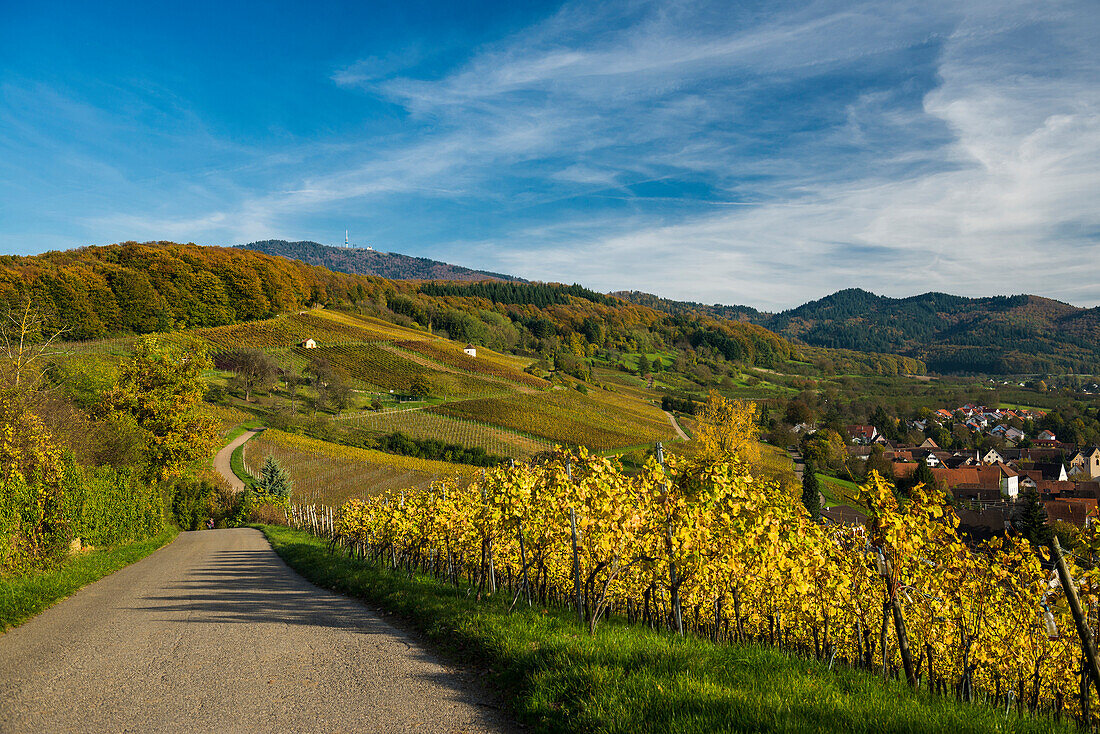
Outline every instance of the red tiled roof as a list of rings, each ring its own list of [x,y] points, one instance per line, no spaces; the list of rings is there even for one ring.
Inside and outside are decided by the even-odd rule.
[[[943,468],[932,468],[933,475],[949,489],[963,484],[999,489],[1001,478],[1005,476],[1010,477],[1017,476],[1017,473],[1010,468],[1002,464],[986,466],[973,465],[969,466],[961,466],[955,469]]]
[[[1087,519],[1097,517],[1097,500],[1088,498],[1064,498],[1066,499],[1050,500],[1043,503],[1048,515],[1048,522],[1053,523],[1056,519],[1071,523],[1079,527],[1084,527]]]

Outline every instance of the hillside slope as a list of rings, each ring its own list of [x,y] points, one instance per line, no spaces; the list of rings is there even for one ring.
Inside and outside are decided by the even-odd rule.
[[[851,288],[785,312],[758,319],[761,324],[784,335],[813,345],[870,351],[890,351],[923,359],[934,372],[1030,373],[1061,371],[1094,372],[1100,370],[1100,309],[1085,309],[1031,294],[1006,297],[968,298],[940,293],[928,293],[898,300]]]
[[[665,352],[664,362],[677,362],[679,371],[692,371],[695,381],[710,387],[739,372],[734,365],[776,368],[798,354],[798,349],[787,339],[755,323],[690,312],[671,314],[574,285],[512,281],[422,282],[338,273],[302,262],[245,249],[162,242],[126,243],[24,257],[0,256],[0,307],[19,308],[28,301],[47,316],[46,331],[64,328],[67,341],[252,323],[317,306],[341,308],[503,352],[539,355],[546,371],[559,371],[587,380],[593,358],[632,371],[637,369],[635,354]],[[921,374],[925,365],[908,358],[870,354],[831,361],[849,371],[877,374]]]
[[[239,249],[246,249],[296,260],[338,272],[362,275],[371,275],[400,280],[440,280],[463,281],[498,280],[526,282],[521,279],[505,274],[471,269],[430,259],[357,248],[332,247],[309,241],[266,240],[235,246]]]
[[[680,314],[699,313],[718,319],[724,319],[736,321],[751,321],[767,315],[754,308],[747,306],[715,304],[707,304],[691,301],[680,301],[664,298],[641,291],[617,291],[609,294],[635,304],[642,305],[674,315]]]
[[[980,373],[1011,374],[1057,372],[1100,372],[1100,308],[1086,309],[1034,295],[969,298],[941,293],[928,293],[901,299],[881,296],[859,289],[848,289],[777,314],[759,312],[749,307],[713,305],[674,301],[639,292],[621,292],[616,296],[672,314],[694,313],[749,321],[790,339],[813,346],[873,353],[899,354],[924,361],[931,371],[946,373]]]
[[[121,334],[159,332],[198,327],[210,327],[269,318],[281,313],[321,304],[353,304],[382,298],[391,285],[379,278],[348,275],[251,251],[163,242],[131,243],[81,248],[26,257],[0,256],[0,307],[15,307],[29,298],[47,317],[46,329],[66,328],[66,339],[83,340]]]

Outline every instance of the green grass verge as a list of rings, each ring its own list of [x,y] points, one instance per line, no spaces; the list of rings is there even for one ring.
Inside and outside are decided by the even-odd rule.
[[[175,527],[168,527],[156,536],[149,539],[111,548],[93,551],[89,554],[71,558],[52,570],[37,572],[26,575],[0,579],[0,632],[18,625],[89,584],[147,556],[173,540],[179,532]]]
[[[858,499],[860,492],[859,485],[850,481],[820,473],[816,474],[822,486],[822,493],[833,499],[835,503],[851,506],[858,508]]]
[[[1033,411],[1045,411],[1050,409],[1037,406],[1017,403],[999,403],[997,408],[1002,409],[1017,410],[1019,409]]]
[[[235,476],[237,477],[247,485],[251,484],[256,480],[245,468],[243,456],[244,447],[247,441],[235,448],[230,457],[230,467]]]
[[[510,614],[503,596],[480,603],[452,587],[425,576],[395,572],[326,552],[323,541],[300,531],[268,526],[262,528],[280,557],[313,583],[362,599],[403,619],[453,659],[485,669],[491,682],[502,691],[517,718],[536,731],[555,732],[840,732],[1042,732],[1074,730],[1046,719],[1021,718],[1003,711],[909,691],[903,683],[840,667],[830,671],[825,665],[761,646],[723,646],[618,623],[604,624],[592,638],[564,612],[519,606]]]
[[[254,428],[263,427],[264,423],[260,418],[242,423],[231,430],[223,439],[222,446],[226,446],[245,432]]]

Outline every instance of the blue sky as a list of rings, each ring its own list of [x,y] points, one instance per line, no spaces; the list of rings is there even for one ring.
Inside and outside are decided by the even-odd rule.
[[[357,244],[545,280],[576,281],[600,290],[641,289],[674,298],[782,309],[848,286],[900,297],[935,289],[965,295],[1036,293],[1087,306],[1100,305],[1100,16],[1093,2],[946,2],[364,3],[22,3],[0,0],[0,253],[24,254],[120,241],[161,239],[223,245],[277,237],[340,244],[346,227]]]

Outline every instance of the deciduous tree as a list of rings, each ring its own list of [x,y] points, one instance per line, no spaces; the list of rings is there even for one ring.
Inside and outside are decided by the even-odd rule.
[[[722,460],[734,455],[751,464],[759,463],[760,451],[757,439],[758,429],[755,421],[757,409],[755,403],[727,399],[712,391],[698,415],[696,435],[701,457],[713,460]]]
[[[203,392],[202,372],[212,367],[204,346],[192,341],[148,335],[138,342],[133,356],[121,369],[118,382],[108,394],[106,402],[111,410],[132,416],[147,435],[145,454],[147,472],[150,478],[158,480],[179,475],[187,465],[207,455],[213,446],[216,436],[216,427],[212,419],[198,412]]]

